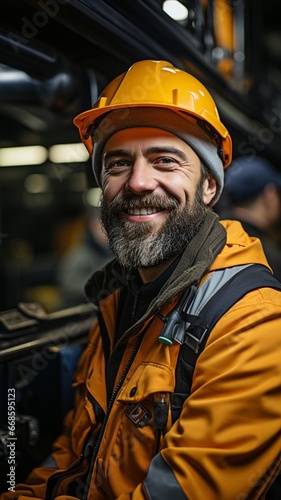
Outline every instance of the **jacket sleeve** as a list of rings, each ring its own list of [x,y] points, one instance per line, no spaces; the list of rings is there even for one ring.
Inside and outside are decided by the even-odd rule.
[[[74,459],[71,450],[69,431],[71,427],[72,415],[73,411],[70,411],[65,420],[64,432],[55,442],[52,447],[52,453],[45,462],[46,464],[36,468],[32,471],[24,483],[19,483],[17,484],[14,492],[10,491],[6,492],[1,495],[1,500],[6,500],[15,498],[19,498],[22,500],[27,497],[31,497],[40,500],[45,498],[45,491],[48,478],[55,472],[60,469],[68,467]]]
[[[281,314],[280,293],[267,289],[262,289],[248,294],[232,308],[217,324],[213,330],[205,349],[198,359],[194,374],[191,396],[185,401],[180,417],[164,437],[160,451],[151,461],[145,481],[129,494],[119,495],[118,500],[143,500],[147,499],[160,500],[171,498],[197,500],[204,498],[211,500],[231,500],[262,499],[281,467],[281,393],[280,389],[281,373]]]
[[[55,441],[52,446],[52,453],[42,465],[34,469],[27,478],[24,484],[20,483],[17,484],[14,492],[10,491],[0,494],[0,500],[11,500],[15,498],[18,500],[24,500],[31,497],[37,500],[41,500],[45,499],[45,494],[47,482],[51,475],[59,470],[67,469],[78,457],[77,453],[73,449],[71,436],[75,419],[77,420],[77,408],[84,408],[85,390],[85,383],[87,371],[88,361],[91,355],[91,346],[89,354],[89,346],[87,346],[80,358],[74,378],[74,384],[76,387],[75,399],[73,409],[69,411],[64,420],[63,432]],[[92,330],[94,330],[95,325],[94,323]]]

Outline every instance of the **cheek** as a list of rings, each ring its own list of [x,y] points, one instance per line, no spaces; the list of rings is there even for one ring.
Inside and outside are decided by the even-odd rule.
[[[107,205],[110,204],[119,193],[121,189],[117,180],[118,179],[114,179],[110,178],[109,179],[105,179],[103,183],[102,184],[103,196],[105,201]]]
[[[192,181],[186,178],[185,176],[176,178],[171,176],[168,182],[165,183],[165,186],[162,185],[166,192],[170,194],[173,197],[177,199],[181,206],[185,206],[188,203],[193,202],[195,198],[196,188]]]
[[[176,197],[177,197],[181,204],[185,204],[195,199],[196,191],[197,187],[200,182],[201,176],[201,167],[194,162],[193,162],[188,166],[182,167],[177,170],[174,170],[167,178],[165,182],[166,188]]]

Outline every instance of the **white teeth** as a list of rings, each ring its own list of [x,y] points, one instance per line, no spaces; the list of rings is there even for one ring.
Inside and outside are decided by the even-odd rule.
[[[140,208],[130,208],[128,209],[128,213],[131,215],[147,215],[158,212],[156,208],[148,207],[142,207]]]

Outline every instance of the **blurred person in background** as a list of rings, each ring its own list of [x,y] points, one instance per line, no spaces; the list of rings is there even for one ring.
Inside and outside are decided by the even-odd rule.
[[[234,160],[225,173],[225,181],[223,193],[216,210],[223,219],[232,219],[240,221],[243,227],[249,235],[260,239],[263,245],[266,256],[271,267],[276,277],[281,281],[281,247],[278,236],[281,228],[281,174],[277,170],[269,161],[262,157],[256,156],[246,156],[244,155]]]
[[[89,278],[96,270],[101,268],[113,258],[113,255],[109,249],[107,237],[102,227],[100,219],[100,209],[97,207],[91,209],[87,217],[86,230],[81,239],[63,255],[57,269],[57,280],[61,295],[62,307],[71,307],[86,301],[86,296],[84,292],[85,284]]]

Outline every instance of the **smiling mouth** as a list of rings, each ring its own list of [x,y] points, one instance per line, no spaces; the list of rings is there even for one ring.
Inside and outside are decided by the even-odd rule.
[[[130,215],[137,215],[135,216],[142,215],[149,215],[161,211],[161,209],[158,209],[154,207],[141,207],[137,208],[128,208],[127,213]]]

